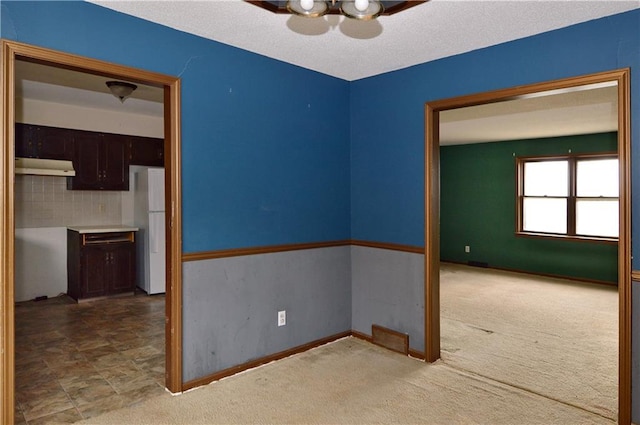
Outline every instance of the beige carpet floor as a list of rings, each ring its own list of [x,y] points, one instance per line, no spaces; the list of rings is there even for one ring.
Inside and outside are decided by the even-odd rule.
[[[132,407],[112,412],[80,423],[87,424],[362,424],[608,424],[612,422],[598,415],[507,385],[449,367],[442,362],[427,364],[350,337],[228,378],[177,396],[163,395]]]
[[[448,366],[512,385],[613,419],[617,418],[618,310],[618,295],[616,287],[592,284],[449,264],[441,264],[441,339],[442,359]]]
[[[347,338],[225,379],[177,396],[166,394],[130,407],[86,420],[82,424],[441,424],[563,424],[614,424],[617,407],[617,289],[556,279],[541,279],[519,274],[443,264],[441,271],[442,337],[443,359],[433,364],[427,364],[354,338]]]

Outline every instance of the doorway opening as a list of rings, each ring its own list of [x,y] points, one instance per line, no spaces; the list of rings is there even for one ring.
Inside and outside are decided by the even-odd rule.
[[[613,71],[571,78],[437,101],[427,103],[425,107],[425,341],[426,359],[431,362],[440,358],[440,193],[440,113],[444,111],[534,96],[555,91],[571,91],[583,86],[602,84],[617,84],[618,123],[617,150],[619,161],[619,224],[618,255],[617,259],[619,328],[618,391],[618,422],[627,425],[631,420],[631,300],[630,191],[630,138],[629,69]]]
[[[180,79],[173,77],[19,43],[2,40],[2,47],[2,125],[2,149],[0,153],[0,172],[5,190],[0,199],[0,209],[2,237],[0,241],[1,252],[0,265],[2,277],[2,290],[0,324],[1,333],[0,346],[2,394],[0,414],[3,423],[13,423],[15,399],[15,306],[15,200],[14,151],[15,133],[14,124],[16,120],[15,102],[16,62],[26,62],[93,75],[155,87],[162,91],[164,131],[165,204],[167,213],[164,221],[166,254],[165,274],[166,278],[166,291],[164,312],[165,324],[165,387],[172,392],[180,392],[182,388],[181,365],[181,220],[180,212],[181,198],[179,179],[181,163],[180,158]]]

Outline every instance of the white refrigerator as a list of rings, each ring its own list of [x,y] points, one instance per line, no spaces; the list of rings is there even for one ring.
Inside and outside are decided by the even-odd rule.
[[[137,235],[137,285],[150,295],[155,294],[165,293],[166,281],[165,252],[166,254],[165,222],[164,169],[156,167],[140,167],[136,166],[131,169],[133,181],[134,225],[139,228]]]

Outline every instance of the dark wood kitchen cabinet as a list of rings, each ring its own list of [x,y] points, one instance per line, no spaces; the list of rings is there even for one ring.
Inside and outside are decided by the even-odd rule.
[[[152,166],[163,167],[164,165],[164,139],[153,138],[149,137],[131,136],[130,139],[130,165]]]
[[[66,185],[69,190],[117,190],[124,191],[129,190],[129,142],[127,136],[103,133],[76,131],[76,139],[73,162],[76,173],[75,177],[69,178]]]
[[[116,134],[19,123],[15,123],[15,157],[21,157],[66,160],[72,160],[76,175],[67,179],[67,190],[106,190],[129,191],[129,165],[135,165],[164,167],[164,139],[159,138]]]
[[[69,129],[19,123],[15,123],[15,156],[19,157],[49,159],[64,160],[73,160],[74,152],[74,143],[75,139],[74,130]]]
[[[92,233],[82,233],[75,230],[67,229],[67,249],[68,295],[77,300],[91,298],[115,295],[135,291],[136,267],[135,231]]]

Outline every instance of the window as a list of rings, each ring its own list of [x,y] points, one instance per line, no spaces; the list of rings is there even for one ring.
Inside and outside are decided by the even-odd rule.
[[[582,155],[555,157],[517,158],[518,196],[517,233],[588,239],[616,240],[618,236],[619,222],[619,197],[618,160],[615,154],[605,155]]]

